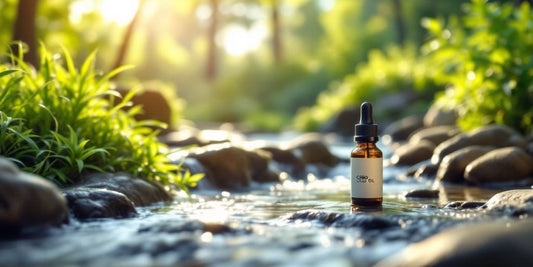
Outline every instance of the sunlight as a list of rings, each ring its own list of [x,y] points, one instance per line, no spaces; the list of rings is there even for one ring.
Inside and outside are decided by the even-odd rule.
[[[262,24],[257,24],[252,27],[249,30],[242,26],[233,24],[226,27],[223,36],[223,44],[224,48],[228,54],[235,56],[241,56],[251,51],[256,50],[267,35],[267,32],[265,28]]]
[[[74,23],[79,23],[84,15],[93,12],[99,12],[105,22],[114,23],[121,25],[127,25],[132,19],[139,6],[139,0],[119,0],[107,1],[99,0],[101,1],[89,0],[78,0],[71,3],[69,7],[69,20]]]
[[[112,1],[102,1],[100,7],[99,5],[99,10],[102,15],[103,19],[108,22],[113,22],[122,25],[126,25],[131,21],[135,14],[139,5],[139,0],[114,0]]]

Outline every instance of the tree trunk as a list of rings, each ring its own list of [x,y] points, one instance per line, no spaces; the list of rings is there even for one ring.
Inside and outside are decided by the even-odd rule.
[[[206,78],[213,81],[216,76],[217,68],[217,57],[216,38],[218,23],[218,4],[219,4],[218,0],[210,0],[211,12],[212,10],[210,23],[208,31],[208,54],[206,72]]]
[[[117,58],[116,59],[112,69],[114,69],[118,68],[124,64],[124,60],[128,50],[130,43],[131,37],[137,24],[140,17],[141,11],[145,2],[144,0],[141,0],[134,16],[128,26],[124,35],[121,45],[119,49]],[[112,78],[114,78],[118,77],[118,75],[117,75]]]
[[[28,47],[28,52],[24,56],[24,61],[32,65],[37,68],[39,67],[39,62],[37,42],[36,23],[36,16],[38,4],[38,0],[20,0],[18,4],[17,14],[14,26],[13,35],[13,41],[21,41],[25,43]],[[16,56],[20,52],[18,45],[12,45],[12,49]]]
[[[404,45],[405,39],[406,37],[405,24],[402,11],[402,7],[401,0],[392,0],[393,2],[393,8],[395,16],[396,26],[397,36],[397,40],[400,45]]]
[[[281,33],[281,25],[279,13],[279,5],[278,0],[272,0],[272,10],[271,14],[272,32],[272,44],[274,59],[274,63],[279,64],[282,60],[282,56]]]

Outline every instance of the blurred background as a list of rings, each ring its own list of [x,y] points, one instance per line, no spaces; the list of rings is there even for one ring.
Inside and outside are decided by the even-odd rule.
[[[449,0],[445,1],[413,0],[120,0],[2,0],[0,5],[0,44],[7,48],[13,39],[21,39],[28,43],[30,50],[26,60],[32,61],[31,53],[40,42],[50,51],[60,53],[63,47],[70,52],[79,66],[90,53],[96,50],[96,67],[104,73],[123,65],[134,65],[133,69],[120,74],[116,81],[120,87],[129,88],[141,85],[149,89],[168,92],[170,102],[177,107],[179,119],[201,122],[233,122],[253,130],[278,131],[294,127],[300,130],[317,130],[336,114],[344,110],[357,108],[363,100],[378,101],[384,108],[377,114],[378,118],[390,120],[425,111],[440,92],[449,87],[449,76],[439,78],[439,70],[446,70],[442,56],[429,59],[430,53],[458,45],[452,38],[461,38],[461,18],[466,15],[475,16],[476,9],[464,4],[482,6],[484,1]],[[525,131],[531,125],[520,121],[514,126]],[[465,69],[457,72],[464,78]],[[512,2],[516,8],[522,1]]]

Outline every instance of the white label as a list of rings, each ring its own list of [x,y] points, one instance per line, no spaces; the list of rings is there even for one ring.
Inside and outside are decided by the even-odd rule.
[[[351,166],[351,198],[381,198],[383,194],[383,158],[351,158],[350,164]]]

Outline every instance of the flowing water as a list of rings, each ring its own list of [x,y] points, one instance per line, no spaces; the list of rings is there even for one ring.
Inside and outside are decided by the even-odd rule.
[[[406,170],[387,166],[384,171],[384,201],[382,210],[359,212],[352,211],[349,203],[349,163],[341,163],[321,178],[311,174],[304,180],[288,179],[280,183],[254,184],[246,192],[223,192],[206,189],[197,190],[189,197],[179,192],[172,203],[159,204],[138,209],[139,215],[132,218],[94,220],[81,222],[75,221],[58,229],[53,229],[14,240],[0,241],[0,265],[36,265],[139,266],[163,265],[196,266],[337,266],[370,265],[401,250],[411,243],[419,241],[443,230],[458,224],[496,218],[479,211],[447,209],[442,207],[452,201],[485,201],[498,191],[471,187],[441,187],[439,199],[429,200],[407,200],[402,195],[412,188],[426,188],[432,186],[432,181],[422,180],[399,181],[394,177]],[[351,144],[342,144],[331,145],[332,152],[341,156],[349,155]]]

